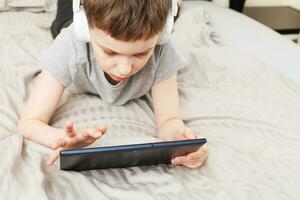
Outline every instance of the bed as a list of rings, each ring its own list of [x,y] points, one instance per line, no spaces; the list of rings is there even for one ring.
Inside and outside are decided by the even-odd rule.
[[[47,167],[45,161],[52,151],[44,147],[25,140],[14,130],[37,76],[41,70],[37,58],[51,43],[50,25],[55,15],[55,1],[47,0],[27,0],[21,1],[0,1],[0,56],[0,199],[73,199],[83,199],[87,200],[98,199],[187,199],[191,200],[206,199],[263,199],[298,200],[300,196],[300,88],[298,83],[300,60],[299,46],[282,38],[278,34],[246,17],[238,13],[205,1],[185,1],[182,13],[175,26],[173,40],[187,61],[187,67],[179,71],[178,82],[182,114],[186,123],[207,138],[209,147],[209,157],[201,168],[193,170],[182,167],[174,167],[166,165],[120,169],[95,170],[80,172],[71,172],[61,171],[58,163],[51,167]],[[101,123],[108,124],[109,133],[92,146],[105,146],[158,141],[155,137],[155,129],[152,110],[147,97],[134,100],[122,107],[116,106],[109,106],[96,96],[86,95],[76,95],[66,92],[50,123],[56,127],[62,127],[67,119],[72,119],[80,127],[95,126]]]

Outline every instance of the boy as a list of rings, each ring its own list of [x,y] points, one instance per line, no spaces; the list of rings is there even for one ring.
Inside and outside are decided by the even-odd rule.
[[[95,129],[93,128],[79,130],[75,129],[72,121],[67,122],[64,129],[54,128],[48,125],[50,119],[53,114],[65,88],[74,87],[77,91],[96,94],[107,103],[118,105],[123,105],[132,99],[138,98],[151,91],[154,112],[158,138],[166,140],[194,139],[199,137],[194,131],[186,126],[181,118],[179,108],[179,100],[177,88],[177,70],[183,67],[184,63],[177,53],[171,41],[169,41],[162,45],[158,45],[166,24],[171,8],[171,0],[85,0],[83,4],[88,26],[88,43],[79,41],[76,32],[75,22],[59,34],[52,45],[39,60],[44,68],[41,73],[18,124],[17,131],[23,133],[24,137],[54,150],[47,163],[51,166],[59,156],[59,151],[66,149],[81,148],[90,145],[102,136],[108,128],[102,125]],[[207,146],[205,145],[196,152],[172,159],[172,164],[185,166],[191,168],[199,167],[207,157]]]

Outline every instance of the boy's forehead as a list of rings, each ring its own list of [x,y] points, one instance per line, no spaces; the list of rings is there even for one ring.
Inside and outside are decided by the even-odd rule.
[[[118,40],[105,33],[105,32],[99,29],[91,29],[91,35],[92,39],[91,41],[97,45],[101,46],[103,48],[116,52],[124,54],[134,54],[143,52],[155,47],[156,44],[158,39],[158,35],[147,40],[140,40],[132,42],[129,42]]]

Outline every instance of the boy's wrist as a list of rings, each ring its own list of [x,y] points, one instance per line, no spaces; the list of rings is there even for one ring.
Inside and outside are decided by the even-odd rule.
[[[182,119],[183,118],[177,117],[172,117],[168,119],[161,124],[157,126],[157,129],[160,129],[167,125],[171,124],[178,125],[184,125],[184,123]]]
[[[181,129],[182,129],[186,126],[181,118],[172,118],[166,121],[157,129],[157,134],[156,132],[157,138],[168,141],[170,140],[174,140],[176,139],[175,135],[179,133]]]
[[[28,140],[32,141],[49,148],[52,148],[53,144],[60,138],[62,138],[66,135],[64,130],[52,127],[42,121],[35,119],[31,119],[29,120],[25,120],[21,122],[19,122],[18,126],[16,129],[16,131],[21,133],[26,140]]]

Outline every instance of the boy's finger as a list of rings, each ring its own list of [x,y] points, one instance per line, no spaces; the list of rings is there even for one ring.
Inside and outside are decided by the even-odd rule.
[[[199,167],[204,163],[202,162],[199,162],[195,163],[186,163],[182,165],[192,169],[195,169]]]
[[[172,164],[176,165],[180,165],[184,163],[186,159],[186,156],[180,156],[176,157],[170,161],[172,161]]]
[[[105,126],[99,126],[97,130],[96,128],[96,131],[88,131],[88,135],[93,138],[96,139],[100,138],[104,133],[105,135],[105,133],[107,129]]]
[[[207,145],[202,146],[199,150],[200,150],[200,156],[199,156],[202,161],[205,161],[207,159],[208,155],[208,150]]]
[[[51,155],[49,159],[47,161],[47,165],[51,166],[52,165],[53,165],[58,157],[58,155],[53,155],[55,154]]]
[[[171,164],[174,165],[178,165],[176,161],[174,160],[176,159],[171,159]]]
[[[192,161],[199,160],[201,156],[201,153],[197,152],[194,152],[187,155],[187,161]]]
[[[67,144],[71,146],[81,142],[85,141],[90,137],[86,131],[85,133],[79,134],[75,137],[71,137],[67,138]]]
[[[191,133],[192,132],[188,132],[184,134],[184,137],[187,139],[196,139],[196,138],[195,134]]]
[[[65,127],[65,131],[69,137],[73,137],[75,135],[74,126],[73,122],[70,120],[68,121],[67,122]]]
[[[178,140],[185,140],[186,138],[185,139],[184,134],[177,134],[176,136],[175,134],[175,139]]]
[[[190,168],[197,168],[195,167],[202,165],[199,163],[203,163],[203,159],[202,159],[196,155],[195,157],[188,157],[188,155],[186,159],[182,164],[182,165]]]
[[[96,132],[88,132],[89,139],[90,138],[91,138],[95,139],[101,136],[101,132],[100,134],[97,130]],[[87,138],[86,137],[86,139],[87,139]]]
[[[192,164],[201,162],[201,163],[203,162],[207,159],[208,155],[208,151],[207,146],[202,146],[204,147],[201,147],[198,151],[191,153],[187,155],[187,162]]]
[[[50,157],[47,161],[47,165],[51,166],[52,165],[53,165],[58,158],[59,157],[59,153],[61,149],[60,147],[58,151],[57,149]]]
[[[102,134],[102,135],[106,133],[107,129],[108,128],[104,125],[102,125],[98,127],[98,132],[99,130]]]
[[[94,139],[97,139],[101,137],[102,136],[102,132],[100,131],[96,131],[96,132],[91,133],[88,135]]]
[[[205,159],[206,158],[200,157],[194,160],[188,160],[181,165],[191,168],[196,168],[200,166],[204,163]]]
[[[66,140],[63,138],[59,138],[61,139],[58,139],[56,143],[52,146],[52,150],[53,148],[54,150],[65,145],[66,144]]]
[[[80,134],[81,138],[80,136],[79,138],[84,140],[85,139],[88,137],[89,137],[89,136],[91,132],[92,131],[87,131]]]

